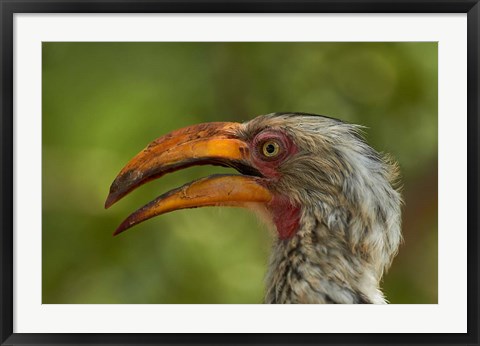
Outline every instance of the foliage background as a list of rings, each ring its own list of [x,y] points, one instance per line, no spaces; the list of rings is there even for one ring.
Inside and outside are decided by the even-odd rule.
[[[150,220],[117,237],[112,237],[112,232],[126,216],[163,192],[205,175],[230,171],[219,167],[195,167],[170,175],[144,186],[108,210],[103,208],[110,184],[127,161],[153,139],[176,128],[207,121],[246,121],[257,115],[281,111],[300,111],[327,115],[367,126],[367,141],[378,150],[390,153],[399,161],[402,170],[405,205],[403,211],[404,243],[382,285],[390,303],[437,303],[437,43],[43,43],[43,141],[42,148],[43,172],[42,303],[262,303],[264,278],[271,241],[270,236],[248,211],[232,208],[206,208],[176,212]]]

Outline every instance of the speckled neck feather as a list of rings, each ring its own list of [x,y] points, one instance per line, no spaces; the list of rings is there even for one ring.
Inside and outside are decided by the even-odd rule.
[[[385,303],[383,295],[379,289],[379,278],[368,256],[359,252],[350,251],[347,239],[343,243],[336,238],[331,236],[331,232],[325,222],[312,215],[304,215],[301,227],[291,239],[278,239],[274,245],[273,253],[267,278],[267,288],[265,303],[302,303],[353,304]]]

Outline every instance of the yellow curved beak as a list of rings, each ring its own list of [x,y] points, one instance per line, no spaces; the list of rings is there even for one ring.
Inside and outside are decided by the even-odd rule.
[[[250,161],[250,150],[248,144],[237,135],[242,124],[225,122],[200,124],[188,127],[172,132],[153,141],[141,152],[128,162],[115,179],[110,188],[109,194],[105,203],[106,209],[136,188],[152,180],[174,171],[195,165],[204,165],[208,164],[232,167],[243,173],[251,175],[232,175],[212,176],[198,180],[166,193],[139,209],[128,217],[117,229],[114,234],[118,234],[139,223],[158,215],[181,209],[209,206],[234,206],[245,207],[252,203],[267,203],[274,197],[265,185],[260,173],[253,167]]]

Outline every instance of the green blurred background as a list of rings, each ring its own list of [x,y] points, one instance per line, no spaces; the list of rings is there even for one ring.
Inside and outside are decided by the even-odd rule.
[[[390,303],[437,303],[437,43],[55,43],[43,43],[42,71],[43,103],[43,184],[42,303],[262,303],[264,279],[271,242],[270,236],[252,214],[245,210],[233,208],[205,208],[175,212],[148,221],[117,237],[112,237],[112,232],[127,215],[162,193],[199,177],[230,170],[218,167],[196,167],[172,174],[142,187],[108,210],[102,208],[111,182],[127,161],[155,138],[177,128],[206,121],[246,121],[260,114],[284,111],[299,111],[327,115],[367,126],[367,141],[378,150],[390,153],[400,162],[403,178],[404,193],[403,223],[404,243],[382,285]]]

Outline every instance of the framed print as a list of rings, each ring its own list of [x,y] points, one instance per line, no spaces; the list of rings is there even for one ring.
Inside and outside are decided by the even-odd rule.
[[[1,345],[42,344],[395,344],[478,344],[478,48],[478,1],[410,2],[364,1],[260,2],[134,2],[2,1],[2,147],[1,166],[2,274]]]

